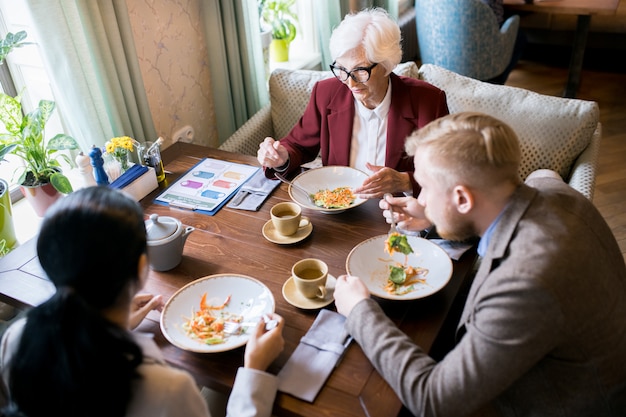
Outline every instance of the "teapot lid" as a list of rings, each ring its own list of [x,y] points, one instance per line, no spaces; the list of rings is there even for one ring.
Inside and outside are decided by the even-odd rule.
[[[151,214],[150,219],[145,221],[147,236],[147,241],[158,241],[169,237],[175,234],[179,228],[179,222],[175,218],[163,216],[159,218],[158,214]]]

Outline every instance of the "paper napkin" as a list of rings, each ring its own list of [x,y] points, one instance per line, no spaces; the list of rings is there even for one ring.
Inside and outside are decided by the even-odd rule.
[[[109,185],[112,188],[120,189],[125,187],[141,176],[148,171],[148,167],[137,164],[134,164],[119,177]]]
[[[280,183],[280,181],[266,178],[263,169],[259,169],[247,182],[243,184],[241,188],[228,204],[227,207],[237,209],[253,211],[258,211],[263,203],[268,198],[270,194]]]
[[[344,325],[345,319],[342,315],[326,309],[322,309],[309,330],[302,339],[294,352],[278,375],[279,384],[277,389],[309,402],[313,402],[329,376],[342,357],[345,350],[352,340],[345,329]]]

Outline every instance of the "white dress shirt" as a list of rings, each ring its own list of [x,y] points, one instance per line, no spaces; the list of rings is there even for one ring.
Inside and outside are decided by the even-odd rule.
[[[366,166],[367,162],[374,165],[381,166],[385,165],[386,148],[387,128],[388,124],[387,117],[390,107],[391,97],[391,82],[389,82],[388,88],[385,96],[382,102],[374,109],[367,109],[360,101],[355,99],[355,104],[356,108],[353,125],[350,155],[350,166],[368,173],[369,171]]]

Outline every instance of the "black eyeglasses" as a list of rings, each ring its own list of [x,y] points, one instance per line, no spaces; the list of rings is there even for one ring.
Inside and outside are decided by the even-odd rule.
[[[341,67],[335,66],[335,62],[329,66],[336,78],[343,82],[347,81],[349,77],[354,81],[358,83],[362,83],[367,82],[370,78],[372,69],[377,66],[377,62],[373,64],[368,67],[359,67],[352,69],[354,70],[348,71]]]

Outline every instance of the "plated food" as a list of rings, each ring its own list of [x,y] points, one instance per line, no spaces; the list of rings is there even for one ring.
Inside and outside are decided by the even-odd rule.
[[[304,208],[320,211],[329,214],[336,214],[363,204],[366,200],[360,198],[353,194],[353,190],[361,186],[363,182],[367,177],[366,173],[350,167],[340,166],[325,166],[303,172],[293,179],[294,186],[290,185],[288,191],[292,200]],[[313,196],[314,204],[308,195],[299,189],[309,190]]]
[[[312,195],[316,206],[329,209],[344,209],[353,204],[356,197],[349,187],[338,187],[332,190],[328,189],[321,190]]]
[[[198,279],[182,287],[167,301],[161,315],[160,325],[164,336],[172,344],[182,349],[195,352],[208,353],[228,351],[246,344],[249,336],[245,329],[235,334],[224,334],[223,329],[225,321],[258,322],[264,315],[274,313],[275,302],[271,291],[261,282],[248,276],[235,274],[217,274]]]
[[[199,302],[198,309],[192,309],[191,314],[185,320],[182,325],[188,337],[199,342],[210,345],[225,343],[229,335],[225,331],[225,324],[228,322],[240,323],[244,320],[241,315],[228,312],[224,310],[230,302],[231,297],[230,294],[221,305],[209,305],[207,302],[207,293],[205,292],[202,296]],[[241,328],[236,334],[242,334]]]
[[[371,294],[381,298],[399,300],[411,300],[425,297],[435,293],[444,287],[448,282],[452,274],[452,261],[445,251],[434,243],[420,237],[399,235],[393,237],[382,235],[371,238],[357,245],[349,254],[346,261],[346,269],[348,274],[360,277],[367,286]]]
[[[419,284],[426,284],[426,276],[428,273],[428,269],[410,265],[408,261],[408,256],[414,252],[408,241],[407,236],[396,232],[390,234],[385,242],[385,252],[392,256],[395,253],[401,253],[405,255],[405,260],[401,263],[397,262],[389,266],[389,273],[387,282],[384,288],[386,292],[392,295],[403,295],[417,290]]]

